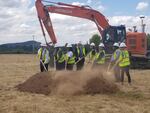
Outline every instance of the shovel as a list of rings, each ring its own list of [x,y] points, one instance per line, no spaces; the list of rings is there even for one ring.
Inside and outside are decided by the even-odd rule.
[[[45,71],[48,71],[45,66],[42,60],[40,58],[40,62],[41,62],[43,66]]]

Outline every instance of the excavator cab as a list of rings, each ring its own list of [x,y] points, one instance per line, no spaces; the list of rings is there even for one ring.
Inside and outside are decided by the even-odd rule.
[[[125,42],[126,38],[126,30],[124,25],[119,25],[121,26],[111,26],[104,30],[103,34],[102,38],[103,36],[103,42],[105,46],[106,52],[108,54],[112,54],[113,52],[113,45],[116,41],[118,43]]]

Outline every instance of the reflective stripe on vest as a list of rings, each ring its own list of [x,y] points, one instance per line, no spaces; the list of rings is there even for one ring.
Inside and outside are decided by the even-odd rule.
[[[38,58],[41,59],[42,53],[42,48],[40,48],[38,52]]]
[[[46,57],[46,54],[47,50],[45,48],[44,50],[41,48],[40,48],[38,56],[39,56],[39,60],[40,59],[43,61],[45,61]],[[43,56],[43,52],[45,52],[44,57]]]
[[[57,53],[57,58],[59,63],[61,63],[65,61],[65,55],[63,54],[62,53],[61,58]],[[59,57],[60,57],[60,58],[59,59]]]
[[[129,54],[127,50],[125,50],[121,51],[121,53],[119,59],[120,62],[119,65],[121,67],[129,66],[130,64]]]
[[[104,64],[105,62],[105,51],[103,50],[99,52],[96,54],[97,65],[98,64]],[[101,58],[100,54],[103,53],[104,55],[101,59],[100,56]]]
[[[74,64],[75,62],[75,56],[74,56],[70,58],[67,58],[68,60],[67,64]]]

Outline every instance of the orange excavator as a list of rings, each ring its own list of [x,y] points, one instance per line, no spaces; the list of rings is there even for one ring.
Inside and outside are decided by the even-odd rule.
[[[119,43],[124,42],[126,42],[127,46],[133,57],[133,61],[135,60],[134,57],[136,57],[143,56],[139,58],[144,58],[145,61],[145,56],[147,53],[147,49],[146,45],[147,41],[146,38],[141,38],[146,36],[144,36],[143,35],[145,34],[137,34],[137,32],[134,36],[134,33],[127,33],[127,37],[126,34],[126,29],[124,25],[116,26],[111,26],[105,16],[101,13],[93,9],[89,6],[79,6],[67,4],[59,2],[54,2],[42,0],[36,0],[35,4],[36,6],[37,13],[40,24],[45,40],[46,40],[45,35],[44,26],[47,31],[47,32],[50,37],[53,44],[57,43],[57,41],[53,28],[52,22],[50,17],[50,13],[54,13],[59,14],[76,17],[87,19],[94,22],[95,23],[102,38],[102,40],[105,45],[106,53],[108,54],[112,54],[113,50],[112,51],[112,47],[115,42]],[[133,47],[135,43],[136,47]],[[147,57],[146,60],[147,62]]]
[[[94,22],[96,25],[98,29],[100,34],[103,38],[102,40],[103,40],[106,46],[108,53],[112,51],[108,49],[112,49],[112,44],[113,46],[114,42],[120,42],[125,41],[126,35],[126,33],[125,26],[113,26],[109,25],[108,21],[104,15],[97,11],[93,9],[88,6],[79,6],[62,3],[58,2],[58,3],[47,1],[36,0],[36,3],[35,3],[39,20],[42,30],[44,36],[45,38],[45,33],[44,28],[45,26],[45,30],[46,29],[51,39],[52,43],[57,43],[57,40],[54,32],[53,27],[50,16],[50,13],[55,13],[70,16],[77,17],[90,20]],[[50,3],[50,5],[44,5],[43,2]]]
[[[145,68],[150,69],[150,51],[147,45],[148,41],[146,40],[148,40],[145,32],[140,32],[134,31],[132,32],[127,32],[127,35],[126,42],[128,50],[131,54],[131,58],[132,68]]]

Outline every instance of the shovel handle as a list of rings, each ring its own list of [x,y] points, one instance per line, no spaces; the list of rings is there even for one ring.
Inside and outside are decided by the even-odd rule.
[[[42,64],[45,70],[46,72],[47,70],[42,60],[39,61],[42,63]]]

